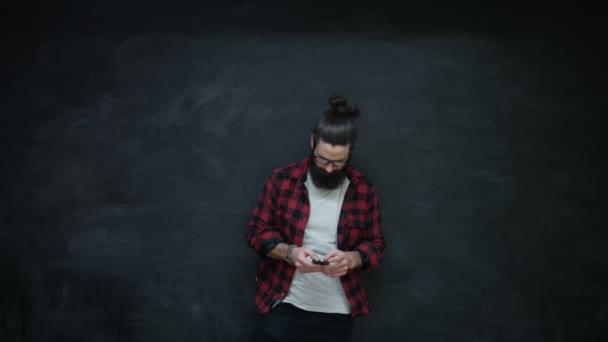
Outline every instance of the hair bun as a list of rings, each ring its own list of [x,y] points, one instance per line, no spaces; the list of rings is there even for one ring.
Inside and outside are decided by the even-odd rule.
[[[347,103],[347,100],[342,96],[333,96],[329,98],[329,102],[330,108],[332,111],[336,111],[337,110],[341,107],[346,107]]]
[[[353,119],[361,115],[360,111],[355,107],[349,106],[345,97],[341,96],[331,96],[329,99],[330,110],[327,112],[339,114],[344,116],[347,118]]]

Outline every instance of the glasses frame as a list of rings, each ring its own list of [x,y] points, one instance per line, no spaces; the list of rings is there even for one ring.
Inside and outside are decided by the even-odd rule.
[[[339,169],[345,166],[349,159],[341,160],[331,160],[324,157],[320,156],[314,151],[313,150],[313,155],[316,162],[321,165],[325,166],[330,164],[331,163],[335,167]]]

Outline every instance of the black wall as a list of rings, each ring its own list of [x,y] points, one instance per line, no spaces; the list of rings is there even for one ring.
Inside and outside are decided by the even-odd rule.
[[[256,256],[244,244],[245,227],[259,190],[272,169],[307,156],[309,127],[325,108],[328,95],[341,92],[362,109],[361,138],[353,160],[378,186],[388,247],[383,267],[364,275],[373,314],[357,320],[355,341],[595,341],[608,338],[608,254],[602,184],[605,173],[601,114],[605,114],[604,20],[586,8],[530,8],[513,3],[437,2],[426,3],[265,1],[197,2],[91,1],[87,2],[2,1],[2,33],[0,130],[2,162],[0,173],[0,339],[7,341],[245,341],[257,318],[253,305]]]

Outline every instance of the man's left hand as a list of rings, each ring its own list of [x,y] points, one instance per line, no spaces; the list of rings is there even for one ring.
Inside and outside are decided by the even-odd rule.
[[[325,260],[329,261],[329,265],[322,266],[322,272],[326,275],[330,277],[339,277],[344,275],[351,269],[357,268],[361,263],[360,253],[356,251],[352,252],[344,252],[340,250],[334,249],[325,255]]]

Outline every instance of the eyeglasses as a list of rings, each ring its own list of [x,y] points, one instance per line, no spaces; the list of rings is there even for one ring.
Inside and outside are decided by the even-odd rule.
[[[314,157],[316,163],[320,165],[325,166],[331,163],[334,167],[338,168],[342,168],[347,162],[349,160],[331,160],[318,155],[315,153],[313,153]]]

